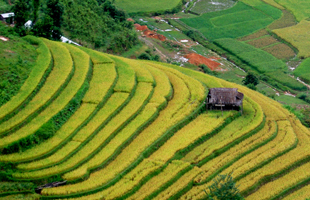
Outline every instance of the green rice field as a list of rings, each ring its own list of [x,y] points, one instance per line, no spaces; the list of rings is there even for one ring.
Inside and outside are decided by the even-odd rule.
[[[309,84],[310,82],[310,58],[308,58],[304,60],[297,68],[297,69],[294,70],[294,75],[301,78],[301,79]]]
[[[183,2],[180,0],[159,0],[155,1],[149,0],[137,0],[133,1],[129,0],[115,0],[115,5],[119,8],[120,8],[124,10],[130,14],[133,13],[148,13],[162,12],[167,10],[171,10],[175,8]]]
[[[269,5],[262,2],[258,5],[252,7],[244,3],[239,1],[234,7],[224,10],[216,12],[206,13],[200,16],[195,18],[185,19],[179,19],[183,22],[189,26],[200,31],[206,38],[213,40],[223,38],[236,38],[248,35],[271,24],[274,20],[279,19],[282,15],[281,10]]]

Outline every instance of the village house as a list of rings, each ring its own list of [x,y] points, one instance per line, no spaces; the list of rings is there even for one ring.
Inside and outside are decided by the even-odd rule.
[[[206,104],[207,104],[207,109],[226,110],[239,110],[242,114],[243,108],[243,100],[244,94],[239,92],[237,88],[211,88],[209,91]]]

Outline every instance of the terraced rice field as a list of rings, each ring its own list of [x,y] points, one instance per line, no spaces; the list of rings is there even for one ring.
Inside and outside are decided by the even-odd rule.
[[[306,19],[310,17],[310,2],[306,0],[298,0],[294,1],[286,0],[276,0],[276,2],[290,11],[294,14],[298,22],[299,21]]]
[[[0,198],[61,199],[201,199],[206,195],[204,191],[218,174],[232,173],[245,199],[272,199],[282,197],[286,199],[303,199],[310,196],[307,185],[310,183],[309,162],[310,131],[302,125],[296,117],[283,108],[279,103],[245,87],[194,71],[176,66],[157,62],[132,60],[93,51],[43,39],[33,38],[39,42],[43,49],[50,50],[41,52],[52,64],[52,70],[47,76],[40,90],[36,91],[31,87],[25,87],[33,97],[30,101],[25,97],[25,106],[20,108],[12,106],[12,110],[18,113],[2,122],[0,126],[3,133],[0,137],[1,150],[0,161]],[[215,87],[237,88],[245,94],[243,115],[234,110],[222,112],[217,110],[205,111],[205,101],[208,90]],[[58,118],[66,121],[49,137],[38,131],[48,123],[59,123]],[[34,193],[34,187],[50,182],[67,180],[66,185],[43,189],[39,195]],[[67,114],[67,108],[73,101],[77,106],[72,113]],[[13,99],[8,105],[20,104]],[[37,78],[42,77],[42,73],[38,73]]]
[[[297,24],[297,25],[280,29],[276,29],[272,31],[284,40],[290,43],[294,46],[299,50],[298,57],[301,58],[305,58],[310,57],[310,53],[309,49],[310,45],[309,33],[308,33],[310,26],[310,22],[306,20],[304,20]]]
[[[280,83],[290,88],[297,90],[306,90],[307,88],[296,80],[290,77],[284,73],[287,67],[284,62],[278,59],[272,55],[261,49],[256,48],[244,42],[231,39],[221,39],[215,40],[215,43],[239,58],[249,65],[251,68],[257,71],[266,75]],[[257,39],[249,40],[248,43],[254,44]],[[261,44],[261,42],[256,42],[256,45]],[[261,38],[269,38],[264,36]]]
[[[304,60],[303,61],[298,67],[295,71],[294,69],[294,75],[300,78],[304,81],[308,83],[310,83],[310,58],[308,58]]]
[[[207,39],[213,40],[223,38],[236,38],[248,35],[267,26],[282,16],[282,11],[272,6],[261,1],[258,1],[258,3],[253,4],[253,1],[248,2],[246,1],[238,1],[233,7],[228,9],[216,12],[205,13],[198,17],[185,19],[187,18],[179,19],[187,25],[201,32]]]

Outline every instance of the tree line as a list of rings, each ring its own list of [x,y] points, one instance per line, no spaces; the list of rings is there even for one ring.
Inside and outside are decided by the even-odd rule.
[[[137,35],[133,28],[133,23],[126,20],[128,16],[124,11],[117,8],[114,4],[114,0],[15,0],[14,5],[12,10],[15,14],[15,26],[14,30],[21,36],[28,35],[28,34],[55,40],[59,40],[63,33],[78,42],[87,47],[103,51],[117,54],[122,53],[138,43]],[[25,23],[29,20],[33,21],[30,26],[25,26]]]

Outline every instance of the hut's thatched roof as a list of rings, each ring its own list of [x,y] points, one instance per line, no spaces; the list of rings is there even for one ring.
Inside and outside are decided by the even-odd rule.
[[[236,88],[212,88],[209,90],[208,99],[208,104],[212,104],[229,105],[241,106],[242,105],[243,95],[244,97],[243,93],[238,92],[238,89]]]

